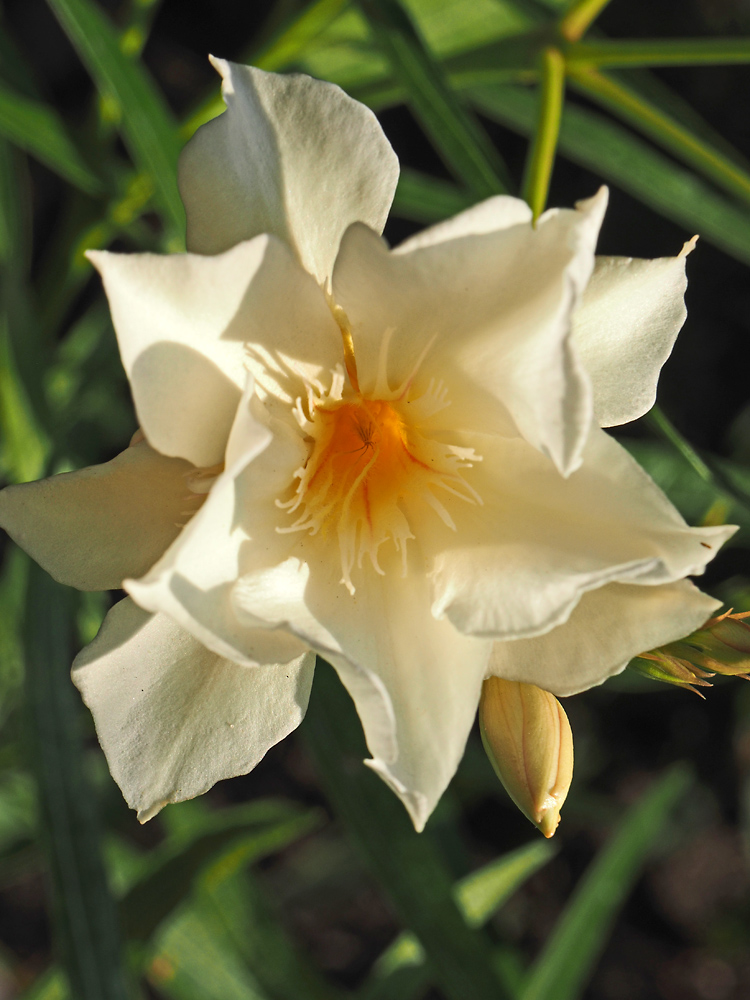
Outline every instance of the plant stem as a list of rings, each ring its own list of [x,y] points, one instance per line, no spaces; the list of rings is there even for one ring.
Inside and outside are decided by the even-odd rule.
[[[576,0],[561,19],[558,26],[561,34],[569,41],[578,41],[611,0]]]
[[[606,40],[574,44],[565,50],[566,62],[570,67],[602,67],[621,68],[678,65],[683,66],[694,65],[741,64],[750,62],[750,38],[714,38]]]
[[[559,133],[564,99],[565,75],[565,65],[563,57],[558,49],[550,47],[543,50],[540,56],[540,78],[539,111],[537,126],[529,151],[523,185],[523,197],[532,209],[534,221],[539,217],[546,204]]]

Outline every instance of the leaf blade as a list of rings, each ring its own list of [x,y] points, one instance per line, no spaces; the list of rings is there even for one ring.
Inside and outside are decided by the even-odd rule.
[[[130,59],[122,51],[117,33],[106,16],[88,0],[46,0],[66,33],[101,94],[114,96],[122,111],[121,129],[130,153],[139,168],[152,176],[159,205],[176,234],[184,235],[184,212],[176,182],[176,170],[180,144],[176,124],[160,93],[141,64]]]
[[[658,781],[627,814],[613,838],[594,860],[580,882],[529,976],[521,995],[521,1000],[576,1000],[606,941],[617,913],[636,880],[652,846],[676,802],[686,793],[692,779],[684,767],[676,765]]]
[[[122,963],[117,912],[108,888],[101,852],[99,826],[91,789],[87,786],[78,721],[80,711],[69,675],[71,635],[72,601],[70,591],[57,584],[35,564],[30,564],[25,627],[27,709],[33,746],[46,846],[55,892],[58,930],[65,958],[65,968],[73,995],[82,1000],[127,1000],[128,992]]]

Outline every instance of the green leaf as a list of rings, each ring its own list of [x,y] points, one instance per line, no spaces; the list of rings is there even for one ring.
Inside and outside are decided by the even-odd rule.
[[[467,924],[471,927],[483,926],[520,886],[555,855],[557,849],[547,841],[538,840],[498,858],[459,881],[454,888],[454,899]],[[425,953],[416,936],[409,932],[403,932],[376,961],[371,979],[362,992],[363,1000],[391,1000],[395,997],[413,998],[428,986],[429,978],[424,967]]]
[[[348,5],[349,0],[317,0],[309,5],[278,32],[264,47],[260,52],[250,54],[252,64],[266,71],[279,71],[293,64],[321,35]]]
[[[674,448],[660,442],[638,439],[620,438],[621,442],[667,495],[687,521],[692,524],[713,523],[737,523],[740,529],[727,544],[750,547],[750,469],[724,459],[714,459],[716,472],[712,467],[710,482],[700,475],[686,457]],[[717,472],[731,489],[735,491],[734,496],[714,480]]]
[[[521,1000],[575,1000],[581,993],[607,940],[618,912],[626,900],[678,801],[685,795],[693,780],[683,766],[675,766],[657,781],[621,821],[612,839],[594,860],[581,880],[533,968],[521,994]]]
[[[22,95],[0,81],[0,134],[39,160],[64,179],[88,194],[98,194],[102,189],[102,182],[89,168],[78,151],[56,112],[46,104]]]
[[[408,168],[402,168],[392,208],[392,213],[403,218],[427,224],[435,223],[448,218],[470,207],[474,202],[473,196],[452,184]]]
[[[496,40],[512,36],[534,23],[517,5],[500,0],[405,0],[405,5],[429,51],[441,59],[469,53]],[[299,57],[298,66],[313,75],[333,81],[350,91],[383,81],[389,73],[387,61],[370,45],[367,25],[358,10],[350,7],[330,24]]]
[[[190,893],[194,878],[210,863],[226,866],[229,862],[226,857],[239,858],[246,865],[283,848],[311,831],[320,821],[320,815],[310,811],[303,812],[282,802],[262,801],[199,816],[197,821],[151,853],[141,878],[121,901],[120,910],[123,929],[129,939],[146,940],[161,922]],[[217,854],[221,856],[221,862],[216,861]]]
[[[338,996],[298,956],[262,900],[246,870],[250,864],[310,832],[320,822],[320,813],[303,812],[287,803],[270,800],[215,813],[204,812],[195,802],[169,808],[168,816],[173,832],[167,843],[174,878],[191,884],[191,873],[198,872],[197,879],[192,880],[193,895],[181,914],[177,914],[160,933],[158,952],[150,966],[150,979],[168,996],[184,1000],[222,1000],[265,997],[316,1000],[331,1000]],[[154,873],[144,872],[143,885],[152,886],[155,880]],[[205,856],[196,863],[192,856],[198,847]],[[175,850],[182,841],[190,845],[186,851]],[[221,975],[213,974],[217,965],[221,965]],[[226,837],[217,850],[217,838]],[[168,883],[167,892],[175,894]]]
[[[342,1000],[342,993],[323,979],[314,967],[307,962],[287,936],[279,920],[254,879],[245,870],[247,861],[239,851],[226,856],[205,873],[201,880],[200,890],[208,906],[212,907],[216,918],[222,925],[253,976],[274,1000]]]
[[[152,177],[157,200],[175,234],[184,237],[184,213],[177,186],[176,173],[180,142],[176,125],[166,104],[144,67],[123,53],[118,34],[109,20],[91,0],[47,0],[49,4],[93,79],[101,96],[115,99],[121,112],[121,128],[125,142],[137,168]]]
[[[43,471],[50,449],[50,443],[45,432],[39,425],[25,387],[19,375],[10,334],[11,318],[8,314],[7,303],[3,302],[0,306],[0,469],[11,482],[26,482],[39,478]],[[0,280],[0,287],[7,286],[7,282]]]
[[[563,113],[559,141],[560,152],[572,161],[593,171],[692,233],[699,232],[704,238],[744,263],[750,263],[750,213],[720,195],[702,180],[652,149],[627,131],[592,111],[568,104]],[[523,134],[530,135],[534,127],[536,109],[533,94],[522,88],[509,86],[471,87],[471,92],[479,107],[486,115]]]
[[[24,663],[22,635],[23,623],[23,612],[29,564],[29,559],[21,549],[15,546],[9,546],[5,554],[0,572],[0,723],[4,722],[17,701],[23,684]]]
[[[456,900],[466,922],[471,926],[482,926],[499,909],[522,884],[555,856],[557,848],[547,840],[536,840],[496,859],[459,881],[455,889]]]
[[[417,935],[429,958],[430,978],[450,1000],[500,1000],[506,994],[493,971],[490,946],[481,932],[469,930],[452,900],[452,880],[428,832],[416,834],[404,808],[391,791],[360,762],[366,755],[359,722],[348,695],[329,666],[320,660],[309,709],[301,731],[312,751],[324,788],[339,816],[404,923]]]
[[[448,167],[480,198],[508,190],[509,178],[501,159],[477,121],[465,107],[447,82],[438,62],[426,47],[416,29],[397,0],[359,0],[359,5],[367,18],[375,39],[390,62],[394,75],[405,88],[413,111]]]
[[[75,1000],[126,1000],[127,993],[121,961],[119,930],[115,905],[109,893],[101,853],[99,828],[93,792],[86,780],[79,724],[80,706],[69,675],[71,652],[72,592],[60,586],[32,562],[30,570],[25,628],[26,650],[26,686],[29,741],[37,779],[45,847],[54,886],[56,929],[63,952],[65,969]]]
[[[739,199],[750,205],[750,174],[724,155],[721,150],[713,147],[633,89],[593,69],[568,70],[571,85],[586,97],[599,104],[650,138],[656,143]]]
[[[174,1000],[271,1000],[245,967],[232,942],[213,912],[207,912],[205,906],[194,905],[179,912],[161,931],[146,973],[148,980],[158,990],[158,995]]]
[[[42,975],[29,990],[23,993],[19,1000],[67,1000],[70,996],[64,976],[60,970],[54,967]]]

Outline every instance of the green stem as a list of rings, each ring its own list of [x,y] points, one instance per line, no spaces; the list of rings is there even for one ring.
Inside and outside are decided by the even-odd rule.
[[[567,66],[579,68],[598,67],[622,68],[679,65],[698,65],[741,64],[750,62],[750,38],[721,38],[690,39],[604,40],[575,44],[566,49],[565,54]]]
[[[532,209],[534,220],[538,218],[546,204],[557,145],[564,99],[565,75],[565,63],[559,50],[551,47],[542,51],[540,58],[540,80],[539,113],[536,131],[529,151],[523,185],[523,197]]]
[[[578,41],[601,12],[611,0],[575,0],[561,19],[558,26],[563,37],[570,41]]]
[[[706,145],[676,121],[636,93],[620,83],[594,69],[568,66],[568,77],[578,90],[635,127],[688,164],[695,167],[722,187],[746,203],[750,205],[750,175],[717,151]]]

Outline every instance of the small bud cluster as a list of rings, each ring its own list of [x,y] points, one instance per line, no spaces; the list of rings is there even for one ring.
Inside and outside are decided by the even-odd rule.
[[[651,678],[684,687],[702,696],[697,687],[711,687],[709,678],[720,675],[750,679],[750,627],[743,619],[750,617],[750,612],[734,613],[731,609],[722,615],[712,618],[700,629],[685,638],[639,655],[629,665],[632,669]]]

